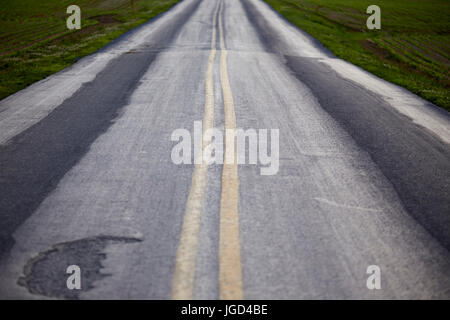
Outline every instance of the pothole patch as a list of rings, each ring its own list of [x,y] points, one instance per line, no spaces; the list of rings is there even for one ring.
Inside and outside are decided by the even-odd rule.
[[[111,275],[101,272],[102,262],[106,257],[105,248],[110,245],[125,243],[133,243],[142,241],[141,239],[125,237],[107,236],[97,236],[99,237],[86,238],[69,242],[61,243],[55,245],[49,250],[39,253],[36,257],[29,260],[25,266],[23,272],[24,276],[18,279],[18,284],[28,289],[31,293],[50,297],[68,299],[79,299],[80,294],[90,290],[94,287],[93,283]],[[79,267],[81,271],[81,290],[69,290],[67,287],[67,278],[71,275],[66,273],[66,268],[71,265],[75,265]]]

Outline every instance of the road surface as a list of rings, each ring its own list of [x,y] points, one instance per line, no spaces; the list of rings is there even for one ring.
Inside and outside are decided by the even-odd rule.
[[[260,0],[184,0],[156,19],[123,36],[100,51],[0,102],[0,298],[137,299],[406,299],[450,298],[450,116],[443,110],[332,55],[311,37],[290,25]],[[279,129],[279,167],[274,175],[261,175],[262,158],[255,164],[219,163],[177,164],[172,161],[173,133],[182,128],[193,134],[195,121],[202,121],[203,129]],[[72,264],[81,268],[81,290],[68,290],[66,268]],[[379,266],[381,289],[368,289],[368,267]],[[276,139],[267,143],[273,152]]]

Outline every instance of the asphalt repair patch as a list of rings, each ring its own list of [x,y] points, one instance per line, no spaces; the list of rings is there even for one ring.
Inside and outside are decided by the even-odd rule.
[[[106,257],[105,248],[109,245],[140,242],[142,240],[134,238],[107,236],[94,237],[56,244],[49,250],[40,253],[35,257],[29,260],[25,266],[23,272],[24,276],[18,279],[18,284],[26,288],[33,294],[56,298],[71,299],[75,300],[80,298],[80,294],[92,289],[95,281],[99,281],[111,275],[101,272],[102,267],[102,262]],[[81,290],[69,290],[66,283],[68,278],[71,275],[66,273],[66,268],[71,265],[76,265],[80,267],[81,273]]]

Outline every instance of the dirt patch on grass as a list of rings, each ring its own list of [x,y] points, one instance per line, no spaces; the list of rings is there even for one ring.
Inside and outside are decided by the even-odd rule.
[[[363,31],[366,26],[364,21],[361,21],[354,17],[337,12],[332,11],[328,10],[323,10],[324,13],[328,19],[329,20],[337,24],[345,26],[348,30],[357,31]]]
[[[366,39],[361,41],[361,45],[367,50],[371,52],[377,56],[383,59],[388,59],[388,57],[392,54],[387,49],[379,47],[375,42],[370,39]]]
[[[25,45],[20,46],[18,47],[14,47],[14,49],[1,52],[0,51],[0,56],[3,56],[11,54],[20,50],[26,49],[31,47],[40,43],[43,43],[52,38],[58,37],[61,35],[65,34],[65,32],[60,32],[62,33],[58,33],[46,36],[42,38],[35,41],[30,42]]]
[[[98,21],[101,24],[110,24],[123,23],[117,15],[110,14],[108,15],[101,15],[90,17],[89,19]]]
[[[407,46],[408,46],[414,50],[419,52],[423,55],[427,57],[428,59],[433,60],[439,63],[448,67],[450,66],[450,61],[438,53],[429,48],[430,49],[429,51],[425,51],[425,50],[417,46],[409,41],[402,39],[400,40]]]
[[[52,40],[47,44],[50,45],[55,45],[60,44],[64,42],[73,42],[78,41],[84,39],[86,35],[89,35],[101,29],[103,25],[97,24],[96,25],[92,25],[84,27],[83,27],[79,30],[66,34],[63,35]]]
[[[100,15],[91,17],[87,19],[99,22],[96,24],[83,27],[80,29],[70,33],[64,35],[53,40],[48,44],[53,45],[59,44],[63,42],[75,42],[83,39],[87,36],[91,35],[105,27],[109,27],[118,24],[123,23],[117,15]]]
[[[392,55],[390,51],[384,48],[378,46],[375,42],[370,39],[366,39],[361,41],[361,45],[367,50],[371,52],[376,56],[387,63],[396,66],[401,69],[404,70],[410,74],[419,74],[425,76],[438,82],[447,88],[450,87],[450,82],[447,73],[443,79],[435,79],[432,74],[418,68],[415,68],[411,65],[407,63],[398,60],[392,57]]]
[[[99,22],[96,24],[83,27],[79,30],[76,30],[72,32],[68,32],[68,30],[58,33],[49,35],[34,41],[28,43],[20,47],[16,47],[12,50],[7,50],[0,52],[0,56],[8,55],[19,50],[25,49],[40,43],[45,43],[48,41],[48,45],[54,45],[59,44],[63,42],[73,42],[82,40],[85,36],[90,35],[98,31],[102,28],[106,26],[111,26],[117,24],[123,23],[117,15],[111,14],[106,15],[102,15],[94,16],[87,19],[92,20]]]

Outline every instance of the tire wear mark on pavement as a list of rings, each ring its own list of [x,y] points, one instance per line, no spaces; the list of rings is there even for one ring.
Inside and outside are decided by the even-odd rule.
[[[355,206],[344,204],[337,203],[333,201],[326,199],[318,197],[313,198],[317,201],[327,204],[327,205],[339,207],[349,209],[365,211],[374,212],[378,212],[382,211],[380,209],[368,208],[363,207]]]
[[[111,236],[97,236],[54,245],[50,250],[40,253],[35,257],[29,260],[24,267],[24,276],[18,279],[18,284],[28,289],[30,293],[54,298],[75,299],[79,299],[81,294],[94,288],[96,281],[99,281],[111,275],[101,272],[102,266],[102,262],[106,257],[105,248],[110,245],[135,243],[143,240],[134,238]],[[70,275],[66,273],[66,268],[71,265],[77,265],[81,271],[81,290],[69,290],[66,283],[67,279]]]
[[[411,119],[397,111],[380,97],[357,84],[342,78],[328,66],[322,63],[320,59],[288,55],[283,50],[285,45],[251,1],[242,1],[248,18],[256,31],[261,42],[268,51],[278,48],[276,52],[285,62],[287,67],[299,81],[307,86],[318,100],[322,108],[336,120],[345,129],[361,148],[368,153],[387,179],[391,182],[408,213],[445,247],[450,251],[450,148],[432,133],[414,123]],[[328,58],[335,58],[327,49],[326,52]],[[443,113],[443,117],[449,117]]]
[[[335,119],[342,125],[362,149],[366,150],[385,176],[390,181],[408,213],[429,231],[445,248],[450,249],[450,149],[434,135],[420,127],[375,96],[351,82],[338,79],[336,74],[330,70],[318,60],[286,56],[287,65],[298,79],[308,86],[318,99],[322,107]]]
[[[96,78],[79,89],[76,93],[66,100],[45,118],[15,137],[6,145],[0,146],[0,258],[11,248],[14,242],[11,235],[35,210],[50,192],[55,188],[62,177],[81,159],[98,136],[107,131],[114,119],[120,115],[121,108],[127,104],[129,97],[136,87],[145,72],[158,54],[157,50],[153,52],[146,51],[138,52],[132,55],[124,54],[112,60]],[[182,26],[197,8],[201,1],[196,1],[184,12],[183,16],[158,36],[158,46],[168,45],[182,30]]]

